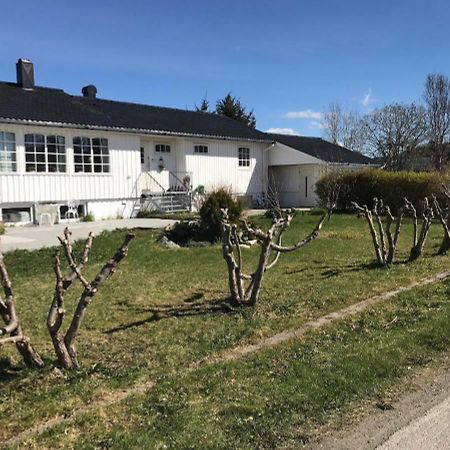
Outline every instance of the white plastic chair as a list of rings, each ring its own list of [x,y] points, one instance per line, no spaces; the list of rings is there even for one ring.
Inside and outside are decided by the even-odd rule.
[[[68,201],[67,204],[67,210],[65,213],[65,219],[68,220],[71,218],[73,219],[77,219],[79,218],[78,209],[79,203],[74,201]]]

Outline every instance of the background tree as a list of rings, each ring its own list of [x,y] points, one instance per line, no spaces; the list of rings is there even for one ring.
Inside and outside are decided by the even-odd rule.
[[[448,141],[450,130],[450,80],[445,76],[441,74],[429,74],[426,79],[423,97],[426,105],[427,121],[427,133],[432,154],[433,163],[436,170],[442,170],[448,161],[448,157],[446,153],[446,141]]]
[[[335,144],[341,145],[351,150],[363,153],[366,147],[367,139],[366,130],[364,126],[364,122],[363,118],[359,113],[345,110],[339,103],[331,103],[324,115],[325,125],[324,138]]]
[[[408,160],[411,154],[424,140],[426,133],[426,118],[425,109],[421,106],[414,104],[405,104],[393,103],[375,111],[366,117],[365,124],[368,147],[372,155],[383,159],[387,170],[397,171],[405,169]]]
[[[235,97],[229,92],[224,98],[217,101],[216,104],[216,113],[220,115],[226,116],[233,119],[243,123],[253,128],[257,127],[256,126],[256,119],[253,110],[247,112],[246,108],[242,105],[239,99]]]
[[[198,112],[210,112],[209,109],[209,103],[205,94],[205,96],[202,100],[200,106],[195,105],[195,110]]]

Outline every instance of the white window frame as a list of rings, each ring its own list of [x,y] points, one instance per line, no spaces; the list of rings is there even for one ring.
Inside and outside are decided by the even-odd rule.
[[[195,144],[194,147],[194,154],[207,154],[209,153],[209,149],[208,145],[202,144]]]
[[[239,147],[238,150],[238,166],[242,168],[250,168],[251,165],[250,148],[246,147]]]
[[[158,143],[159,144],[155,144],[155,152],[158,153],[171,153],[171,146],[170,144]]]
[[[17,172],[17,148],[16,144],[15,133],[4,131],[0,131],[0,173],[11,172]]]
[[[108,174],[111,172],[111,163],[110,158],[109,143],[107,138],[80,136],[75,136],[73,139],[73,148],[74,170],[74,174],[91,174],[95,175]],[[75,141],[79,139],[79,143]],[[101,170],[96,170],[97,167]],[[80,168],[82,170],[76,170]]]
[[[26,133],[24,136],[25,162],[25,173],[67,173],[67,155],[65,137],[60,135],[46,135],[39,133]],[[41,147],[41,151],[37,150]]]

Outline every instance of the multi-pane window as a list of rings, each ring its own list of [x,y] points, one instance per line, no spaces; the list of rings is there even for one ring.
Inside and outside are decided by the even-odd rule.
[[[0,132],[0,172],[14,172],[17,170],[16,159],[16,153],[15,134],[6,132]]]
[[[250,167],[250,150],[251,149],[242,147],[238,149],[238,165],[241,167]]]
[[[140,147],[140,160],[141,164],[144,164],[145,162],[145,156],[144,147]]]
[[[25,134],[25,168],[26,172],[49,172],[53,173],[60,172],[66,172],[66,158],[65,139],[63,136],[35,134]]]
[[[106,139],[81,137],[76,137],[73,139],[74,155],[74,164],[75,172],[90,173],[106,173],[110,172],[110,160],[108,144],[108,140]]]
[[[156,144],[155,147],[155,152],[164,153],[170,153],[171,150],[170,145],[166,144]]]
[[[208,146],[204,145],[194,145],[194,153],[199,153],[204,154],[208,153]]]

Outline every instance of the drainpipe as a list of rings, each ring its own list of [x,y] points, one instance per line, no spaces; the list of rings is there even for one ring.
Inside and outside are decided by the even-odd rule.
[[[274,148],[276,143],[274,140],[270,145],[263,150],[263,166],[266,158],[266,154],[269,150]],[[267,178],[266,176],[267,184],[266,188],[268,191],[269,183],[269,171],[268,173],[269,168],[268,161],[267,162]],[[264,175],[263,177],[263,181],[262,185],[264,186]],[[263,172],[264,174],[264,171]]]

